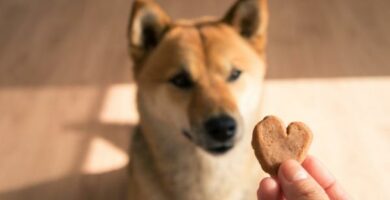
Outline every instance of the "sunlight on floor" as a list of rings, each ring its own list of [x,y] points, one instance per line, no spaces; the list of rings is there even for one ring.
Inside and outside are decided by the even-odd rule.
[[[128,161],[128,156],[126,152],[124,152],[102,138],[95,137],[91,142],[88,153],[86,159],[82,168],[82,172],[89,174],[96,174],[105,172],[119,169],[127,165]]]
[[[136,124],[138,121],[138,114],[136,108],[136,104],[134,103],[136,91],[136,87],[135,84],[119,84],[111,86],[108,90],[108,94],[105,97],[102,110],[101,109],[99,120],[103,123],[125,123]]]
[[[126,126],[118,132],[122,133],[119,139],[127,138],[127,125],[136,125],[139,119],[136,111],[135,100],[136,86],[132,84],[115,84],[103,90],[91,88],[60,88],[20,90],[16,89],[0,91],[4,105],[8,102],[17,102],[17,99],[27,99],[16,106],[22,109],[36,109],[34,116],[26,116],[24,112],[16,113],[9,107],[1,108],[4,113],[11,113],[12,119],[0,121],[1,131],[12,133],[12,137],[5,137],[4,145],[0,149],[4,154],[7,163],[1,163],[6,171],[15,171],[10,174],[2,174],[2,178],[7,182],[0,182],[0,191],[9,191],[59,179],[76,173],[89,174],[99,174],[126,167],[129,161],[128,153],[122,146],[116,144],[115,129],[105,129],[100,133],[85,121],[91,114],[91,110],[97,109],[98,121],[103,126]],[[273,114],[282,118],[286,124],[296,120],[306,122],[314,132],[314,140],[310,153],[320,158],[333,172],[356,199],[390,199],[390,193],[385,192],[390,184],[390,160],[388,154],[390,150],[390,120],[388,116],[390,110],[390,77],[357,77],[359,78],[293,79],[267,80],[265,84],[263,107],[263,115]],[[91,105],[97,98],[103,98],[102,105]],[[15,151],[17,142],[24,147],[25,151]],[[80,122],[82,128],[72,128],[73,122]],[[46,162],[37,162],[37,158],[29,155],[38,155]],[[15,127],[12,120],[16,120],[19,126]],[[29,168],[34,168],[34,174]],[[368,187],[370,192],[366,193]],[[51,170],[47,170],[49,165]]]
[[[378,191],[384,191],[390,180],[390,176],[385,179],[386,174],[390,169],[390,159],[383,159],[390,151],[390,122],[387,117],[390,112],[390,105],[385,102],[390,102],[390,77],[361,77],[359,78],[297,79],[267,80],[265,86],[264,100],[263,104],[264,108],[263,115],[272,114],[281,117],[286,124],[292,121],[302,121],[307,123],[312,129],[315,135],[311,153],[323,160],[345,186],[348,190],[358,197],[370,198],[363,191],[367,186],[366,182],[368,181],[376,185],[376,199],[387,198],[386,194],[382,194]],[[135,101],[135,85],[120,84],[110,87],[106,96],[100,116],[101,122],[118,123],[136,123],[138,119],[135,106],[131,102]],[[126,152],[122,152],[101,138],[94,138],[90,147],[83,169],[84,173],[99,173],[123,167],[128,161]],[[379,173],[382,177],[375,176]]]
[[[390,183],[390,159],[389,155],[390,149],[390,121],[389,117],[390,109],[390,77],[362,77],[358,78],[307,79],[285,80],[271,80],[266,82],[264,98],[264,115],[272,114],[281,117],[287,125],[292,121],[302,121],[308,124],[314,133],[314,138],[310,153],[320,158],[331,170],[352,195],[357,199],[390,199],[390,193],[384,192]]]
[[[109,87],[103,101],[103,106],[99,115],[99,121],[104,124],[137,124],[138,120],[138,114],[136,110],[135,100],[136,88],[135,84],[117,84]],[[82,170],[84,173],[93,174],[119,169],[126,166],[129,160],[128,153],[121,150],[104,139],[100,137],[96,137],[92,139]]]

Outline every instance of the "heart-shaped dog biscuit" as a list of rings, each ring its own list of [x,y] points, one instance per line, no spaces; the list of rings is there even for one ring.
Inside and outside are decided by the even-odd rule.
[[[301,122],[292,122],[287,128],[287,132],[281,120],[274,116],[267,116],[255,126],[252,139],[252,146],[263,170],[273,176],[277,174],[280,164],[287,159],[294,159],[301,163],[305,158],[307,152],[312,140],[312,134],[309,128]]]

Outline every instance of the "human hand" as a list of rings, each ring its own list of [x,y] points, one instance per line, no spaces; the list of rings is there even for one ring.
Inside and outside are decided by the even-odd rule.
[[[296,160],[288,160],[282,163],[279,168],[277,177],[270,177],[264,178],[261,182],[257,194],[259,200],[280,200],[284,199],[289,200],[348,200],[350,199],[345,191],[341,187],[334,177],[328,171],[317,159],[309,155],[301,165]]]

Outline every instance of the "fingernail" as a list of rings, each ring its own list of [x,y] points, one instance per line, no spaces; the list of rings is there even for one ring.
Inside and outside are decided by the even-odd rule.
[[[289,182],[294,182],[306,179],[308,178],[308,175],[306,171],[297,161],[293,160],[289,160],[289,161],[284,162],[281,167],[281,171],[284,178]]]

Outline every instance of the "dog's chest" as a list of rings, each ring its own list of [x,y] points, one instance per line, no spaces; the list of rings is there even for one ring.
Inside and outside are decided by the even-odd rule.
[[[142,199],[151,199],[162,200],[166,199],[201,200],[218,200],[222,199],[229,200],[254,199],[258,178],[253,172],[255,171],[251,166],[257,166],[257,163],[252,163],[248,157],[244,156],[236,156],[216,158],[202,154],[202,152],[185,152],[191,150],[184,148],[180,149],[180,153],[162,158],[153,156],[144,141],[141,135],[136,137],[133,142],[133,155],[132,166],[134,175],[131,177],[136,184],[139,191],[134,191],[142,194]],[[242,152],[235,153],[242,155]]]

